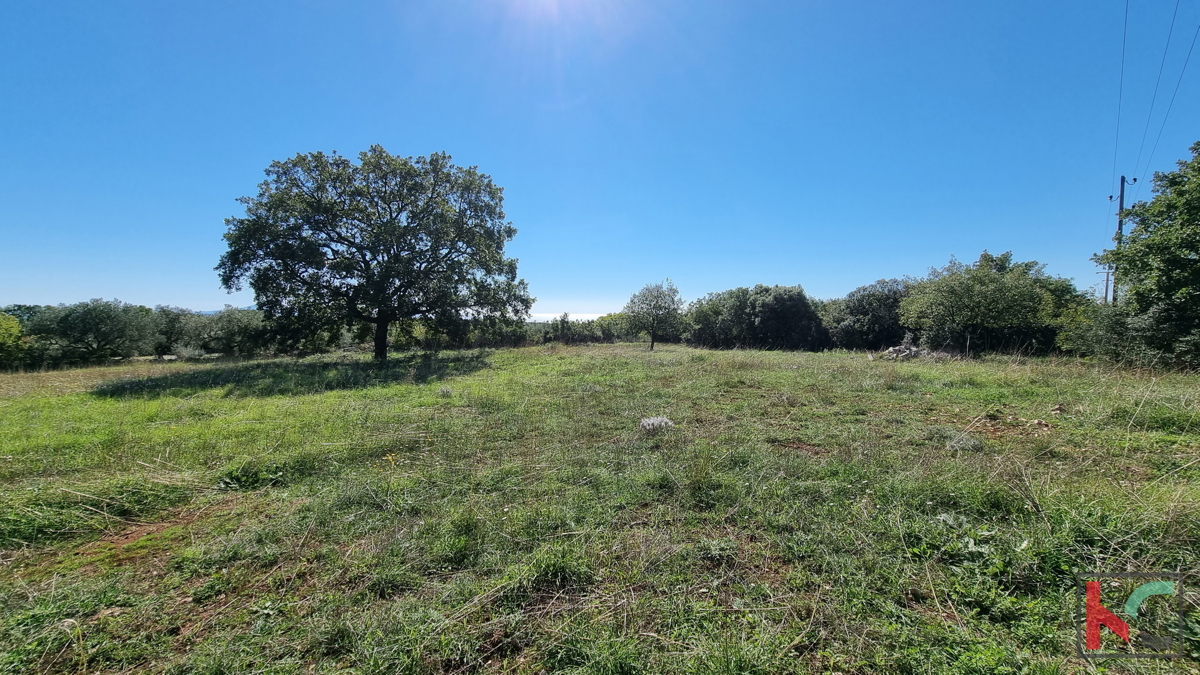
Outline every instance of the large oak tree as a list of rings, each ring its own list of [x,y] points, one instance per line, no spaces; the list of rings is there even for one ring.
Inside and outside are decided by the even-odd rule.
[[[503,189],[473,167],[456,167],[446,153],[414,158],[395,157],[377,145],[360,154],[358,164],[336,154],[310,153],[271,163],[257,196],[240,198],[247,215],[226,219],[228,248],[217,267],[224,288],[237,291],[246,280],[254,291],[257,305],[269,318],[306,321],[318,327],[333,321],[373,323],[375,359],[386,360],[389,326],[397,322],[477,319],[524,320],[532,304],[525,281],[517,279],[517,260],[504,257],[504,247],[517,233],[503,212]]]

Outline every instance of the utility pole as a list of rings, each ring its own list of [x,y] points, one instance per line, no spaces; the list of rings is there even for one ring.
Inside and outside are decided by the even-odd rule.
[[[1117,250],[1121,247],[1123,240],[1124,210],[1125,190],[1126,185],[1136,184],[1137,178],[1128,179],[1123,174],[1120,178],[1119,198],[1118,196],[1117,229],[1115,238]],[[1116,281],[1116,270],[1114,265],[1112,269],[1112,304],[1116,304],[1118,300],[1118,285]],[[1113,198],[1110,194],[1109,201],[1111,202]]]

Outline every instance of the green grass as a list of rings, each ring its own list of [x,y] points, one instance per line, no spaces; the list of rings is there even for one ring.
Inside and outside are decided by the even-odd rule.
[[[383,369],[355,356],[207,363],[153,363],[0,377],[0,672],[341,673],[976,673],[1197,672],[1196,661],[1084,664],[1073,657],[1074,573],[1097,571],[1200,571],[1200,378],[1106,369],[1078,361],[1011,359],[893,363],[842,353],[708,352],[673,346],[616,345],[399,356]],[[677,426],[653,435],[639,430],[640,418],[667,415]]]

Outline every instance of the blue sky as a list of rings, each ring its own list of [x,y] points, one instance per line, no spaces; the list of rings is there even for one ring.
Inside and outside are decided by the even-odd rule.
[[[376,2],[110,2],[10,2],[0,8],[0,302],[58,303],[98,297],[208,309],[253,303],[250,293],[226,295],[212,270],[222,250],[223,218],[240,213],[234,198],[253,193],[269,161],[316,149],[352,155],[374,143],[404,156],[449,151],[459,164],[476,165],[506,189],[506,211],[520,232],[510,248],[537,299],[537,314],[615,312],[640,285],[670,276],[687,299],[744,284],[801,284],[815,297],[834,297],[879,278],[921,273],[954,257],[972,261],[984,248],[1040,261],[1086,288],[1101,279],[1088,258],[1111,240],[1112,180],[1124,1],[913,2],[636,0],[456,0]],[[1200,2],[1181,2],[1146,143],[1141,141],[1175,3],[1131,0],[1117,171],[1141,176],[1200,16]],[[1196,54],[1187,72],[1149,169],[1170,169],[1200,134],[1200,57]]]

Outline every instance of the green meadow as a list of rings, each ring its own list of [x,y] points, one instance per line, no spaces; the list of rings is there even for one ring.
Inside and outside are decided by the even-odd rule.
[[[1200,377],[1119,369],[1067,358],[882,361],[859,353],[716,351],[628,344],[399,354],[382,367],[358,355],[234,361],[156,362],[0,376],[0,673],[701,673],[1200,673],[1200,576],[1186,598],[1190,618],[1176,635],[1193,659],[1086,663],[1075,656],[1075,573],[1176,570],[1195,576],[1200,564]],[[668,417],[675,426],[646,432],[640,420]]]

